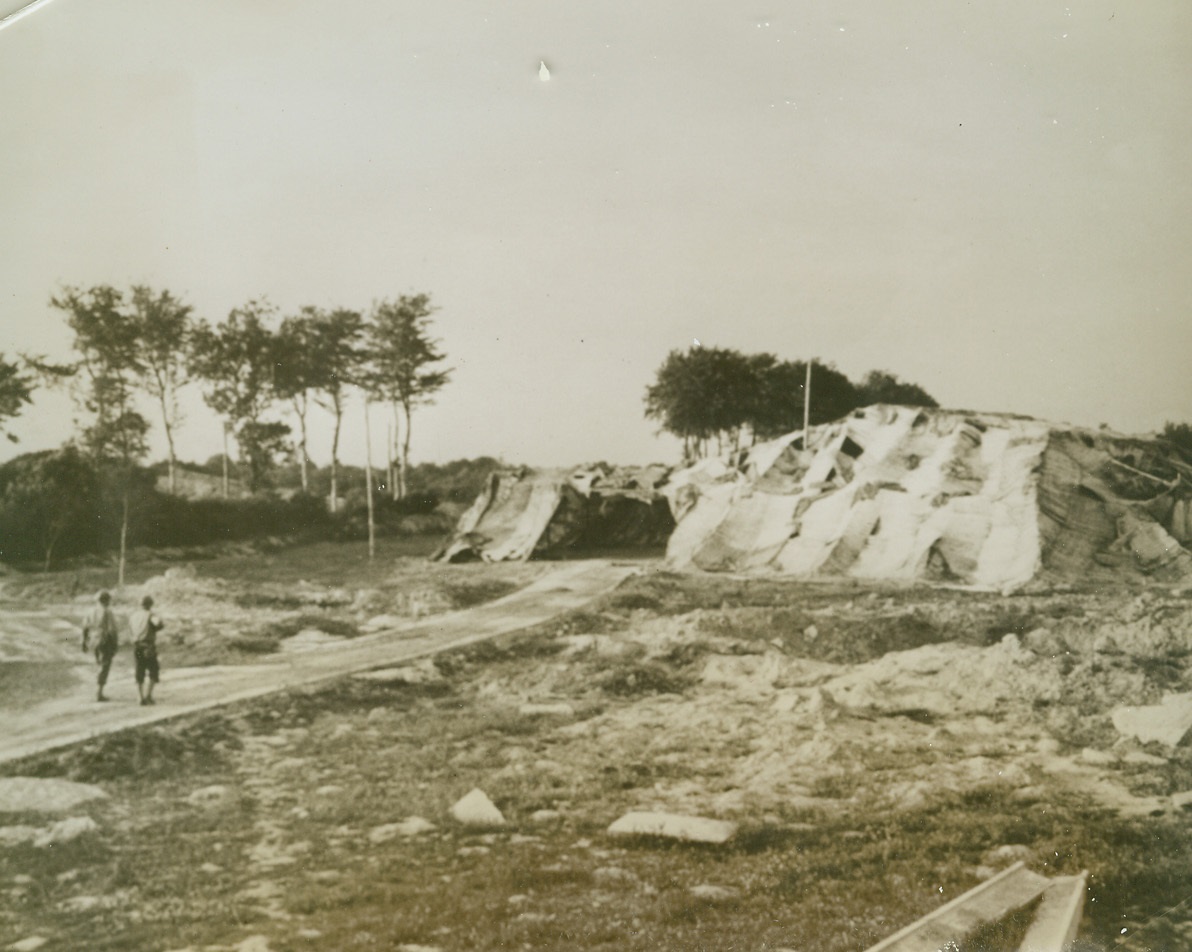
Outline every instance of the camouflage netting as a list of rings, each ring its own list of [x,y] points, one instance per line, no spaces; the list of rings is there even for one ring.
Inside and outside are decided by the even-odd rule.
[[[1020,417],[874,405],[835,423],[811,428],[809,446],[800,431],[750,449],[739,458],[708,459],[672,475],[665,489],[678,525],[668,545],[668,561],[676,567],[868,578],[925,578],[991,587],[1016,587],[1034,578],[1063,579],[1131,578],[1170,581],[1192,576],[1192,556],[1185,547],[1192,538],[1192,468],[1173,446],[1161,440],[1069,427]]]
[[[486,561],[519,560],[563,554],[567,551],[630,546],[663,546],[674,525],[667,502],[659,489],[669,472],[665,467],[618,468],[599,464],[569,470],[514,468],[493,472],[473,505],[462,516],[452,537],[432,556],[438,560],[455,562],[479,559]]]

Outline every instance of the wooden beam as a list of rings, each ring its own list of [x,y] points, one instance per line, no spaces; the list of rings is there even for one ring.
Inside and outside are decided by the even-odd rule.
[[[867,952],[937,952],[953,941],[958,942],[982,926],[998,921],[1025,907],[1039,897],[1049,885],[1049,880],[1026,869],[1023,862],[1019,862],[871,947]]]

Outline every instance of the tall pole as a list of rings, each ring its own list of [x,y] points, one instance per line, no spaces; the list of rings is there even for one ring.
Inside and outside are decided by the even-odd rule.
[[[371,461],[370,402],[367,396],[364,400],[366,447],[366,491],[368,522],[368,557],[371,562],[375,554],[375,527],[372,468]]]
[[[812,361],[808,360],[806,367],[806,376],[804,398],[804,422],[803,426],[804,450],[810,449],[809,418],[811,391],[812,365]]]

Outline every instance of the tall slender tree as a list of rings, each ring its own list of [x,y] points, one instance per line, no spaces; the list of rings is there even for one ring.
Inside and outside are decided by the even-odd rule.
[[[136,384],[144,370],[137,324],[123,306],[123,295],[111,286],[101,285],[85,291],[68,287],[51,300],[51,305],[65,312],[74,336],[74,348],[78,354],[76,398],[93,419],[83,433],[83,443],[95,459],[115,469],[121,501],[118,584],[124,585],[131,485],[133,465],[147,453],[148,422],[135,408]]]
[[[438,367],[446,358],[430,333],[431,318],[436,311],[426,293],[374,303],[369,326],[369,349],[375,366],[378,395],[389,401],[394,414],[394,442],[398,444],[397,479],[392,481],[394,498],[402,498],[406,493],[414,408],[433,402],[434,396],[450,379],[452,369]]]
[[[287,425],[264,420],[264,416],[277,398],[274,380],[276,350],[274,334],[268,324],[275,310],[267,302],[254,300],[231,311],[225,321],[213,328],[205,322],[197,325],[191,337],[188,366],[193,374],[203,381],[205,402],[224,419],[225,447],[225,496],[227,492],[227,462],[226,439],[230,433],[235,436],[243,462],[249,465],[251,490],[260,489],[277,447],[277,441],[288,429]]]
[[[175,433],[182,420],[177,391],[186,383],[187,363],[186,357],[192,325],[192,308],[182,303],[168,291],[155,292],[146,286],[136,285],[131,290],[131,315],[139,338],[142,385],[159,406],[168,449],[168,480],[170,492],[176,492],[176,462]]]
[[[351,389],[357,382],[363,357],[361,345],[364,326],[363,318],[359,312],[342,308],[327,312],[314,308],[306,308],[312,320],[313,343],[322,367],[315,391],[316,401],[334,416],[334,424],[331,451],[331,471],[330,504],[332,511],[337,511],[339,503],[338,484],[338,451],[343,418]]]
[[[299,438],[298,451],[302,490],[309,492],[309,467],[308,412],[313,393],[323,387],[325,366],[319,351],[315,325],[316,311],[305,307],[299,315],[284,318],[276,338],[275,373],[274,382],[279,398],[289,401],[299,425]]]

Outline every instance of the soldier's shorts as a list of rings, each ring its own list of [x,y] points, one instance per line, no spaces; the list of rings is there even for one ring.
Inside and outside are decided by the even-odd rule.
[[[141,685],[147,674],[151,683],[156,684],[159,679],[159,664],[155,647],[140,644],[135,646],[134,652],[135,660],[135,682]]]

